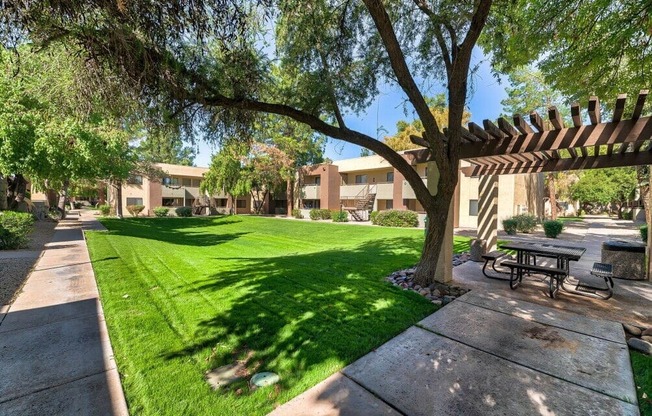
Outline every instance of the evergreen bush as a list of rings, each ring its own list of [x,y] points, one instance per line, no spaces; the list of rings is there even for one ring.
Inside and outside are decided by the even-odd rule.
[[[179,207],[175,209],[175,212],[178,217],[191,217],[192,215],[192,208],[183,206],[184,207]]]
[[[370,217],[369,217],[372,224],[377,225],[376,222],[376,218],[379,213],[379,211],[374,211],[370,213]]]
[[[418,227],[418,215],[415,211],[401,210],[385,210],[379,212],[374,219],[376,225],[390,227]]]
[[[646,243],[647,245],[648,235],[648,226],[647,224],[640,227],[640,233],[642,241]]]
[[[555,220],[543,221],[543,227],[546,237],[555,238],[562,232],[564,225],[562,221]]]
[[[516,228],[518,232],[525,233],[529,233],[533,232],[536,227],[537,223],[537,219],[535,216],[528,214],[520,214],[522,215],[517,215],[511,218],[517,222]]]
[[[106,204],[102,205],[98,205],[97,209],[101,212],[99,213],[103,216],[107,216],[110,214],[111,210],[111,206],[109,204]]]
[[[302,219],[304,218],[303,214],[302,214],[300,209],[293,209],[292,212],[292,216],[297,219]]]
[[[153,209],[154,215],[157,217],[168,217],[169,215],[169,210],[165,207],[158,207]]]
[[[26,246],[28,241],[27,236],[32,229],[34,218],[31,214],[11,211],[2,211],[0,214],[0,250],[9,250],[21,248]]]
[[[502,222],[504,231],[509,235],[516,235],[517,231],[517,226],[518,224],[516,220],[512,218],[508,218],[510,219],[504,219]]]
[[[344,211],[333,211],[331,215],[332,221],[335,222],[348,222],[348,212]]]

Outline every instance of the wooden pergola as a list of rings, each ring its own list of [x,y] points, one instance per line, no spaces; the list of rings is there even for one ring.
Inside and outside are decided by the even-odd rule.
[[[497,125],[489,120],[483,120],[484,128],[469,122],[469,129],[464,131],[464,140],[461,146],[461,159],[470,162],[473,166],[462,168],[462,173],[469,176],[548,172],[629,166],[652,164],[652,117],[641,117],[649,90],[642,90],[638,95],[631,118],[623,119],[627,94],[620,94],[616,100],[612,120],[607,122],[602,121],[599,98],[594,96],[589,99],[588,110],[590,124],[583,125],[579,104],[571,105],[572,126],[566,127],[557,108],[553,106],[548,109],[549,123],[545,123],[539,113],[533,112],[529,115],[530,125],[520,114],[513,115],[514,126],[503,118],[498,118]]]
[[[560,113],[554,105],[548,108],[548,123],[536,112],[529,113],[529,125],[522,116],[517,114],[513,116],[513,125],[503,118],[497,119],[497,125],[485,119],[482,127],[474,123],[469,123],[461,147],[461,158],[472,165],[461,168],[462,174],[480,178],[478,225],[478,238],[485,240],[488,250],[494,250],[497,242],[497,224],[498,175],[521,174],[645,165],[652,165],[652,117],[641,117],[649,90],[642,90],[637,97],[630,119],[623,119],[627,97],[624,93],[617,96],[611,121],[602,122],[600,102],[597,96],[590,97],[587,110],[590,124],[583,124],[579,104],[573,104],[571,108],[572,126],[565,126]]]

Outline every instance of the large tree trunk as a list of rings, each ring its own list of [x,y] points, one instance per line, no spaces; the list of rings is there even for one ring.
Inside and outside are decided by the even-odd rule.
[[[122,196],[122,180],[118,180],[117,182],[116,180],[117,192],[116,208],[115,211],[116,217],[122,219],[123,217]]]
[[[551,208],[551,220],[557,220],[557,211],[556,188],[556,179],[554,173],[549,173],[547,176],[547,182],[549,197]]]
[[[61,215],[61,219],[65,219],[66,217],[66,209],[65,209],[67,197],[67,192],[69,185],[69,180],[64,180],[63,185],[59,195],[58,203],[57,204],[57,208]]]
[[[12,200],[8,208],[11,210],[20,211],[27,211],[27,205],[25,202],[25,196],[27,188],[27,182],[25,178],[20,174],[16,174],[13,179],[11,186],[12,196]]]
[[[293,192],[294,184],[292,180],[291,179],[287,179],[286,186],[286,203],[287,207],[286,210],[287,210],[286,214],[287,218],[292,216],[293,206],[293,197],[294,199]]]
[[[7,178],[0,174],[0,211],[3,210],[7,210],[8,206],[8,202],[7,195],[8,185]]]
[[[438,267],[442,267],[445,265],[439,265],[440,255],[442,251],[443,244],[452,244],[453,242],[445,239],[447,225],[451,202],[453,197],[457,180],[457,172],[446,172],[442,171],[436,184],[429,184],[429,187],[433,192],[436,188],[436,196],[428,195],[427,197],[431,198],[431,203],[424,206],[428,220],[424,245],[420,262],[415,273],[415,282],[422,286],[427,286],[434,282]],[[424,199],[423,195],[420,199],[420,202]],[[429,171],[429,176],[433,174]]]

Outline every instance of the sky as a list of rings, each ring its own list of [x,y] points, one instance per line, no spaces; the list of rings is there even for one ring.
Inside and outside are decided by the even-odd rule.
[[[404,107],[405,96],[400,87],[393,87],[386,86],[364,114],[356,115],[345,115],[345,121],[350,128],[379,139],[396,133],[396,123],[400,120],[412,120],[416,118],[410,105],[406,116]],[[472,78],[470,83],[472,91],[467,100],[467,106],[471,114],[471,121],[481,125],[484,119],[496,120],[502,112],[501,100],[507,97],[505,88],[508,84],[504,76],[501,83],[492,75],[489,63],[479,50],[475,50],[472,66],[480,62],[480,67]],[[333,160],[339,160],[360,157],[361,147],[345,142],[328,138],[324,156]],[[202,142],[198,144],[198,152],[195,162],[196,166],[209,166],[212,153],[216,150],[215,146]],[[428,92],[430,96],[445,92],[443,86],[438,89],[433,89]]]

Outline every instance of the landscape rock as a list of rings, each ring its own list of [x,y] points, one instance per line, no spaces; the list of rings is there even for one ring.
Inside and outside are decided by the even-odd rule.
[[[641,339],[636,338],[632,338],[627,341],[627,343],[630,348],[648,355],[652,355],[652,343],[646,341]]]
[[[640,336],[642,332],[641,329],[635,326],[630,324],[624,323],[623,326],[626,332],[632,335],[636,336]]]
[[[642,336],[641,339],[647,342],[652,343],[652,336]]]
[[[641,335],[646,336],[652,336],[652,327],[648,328],[643,331],[642,331]]]

